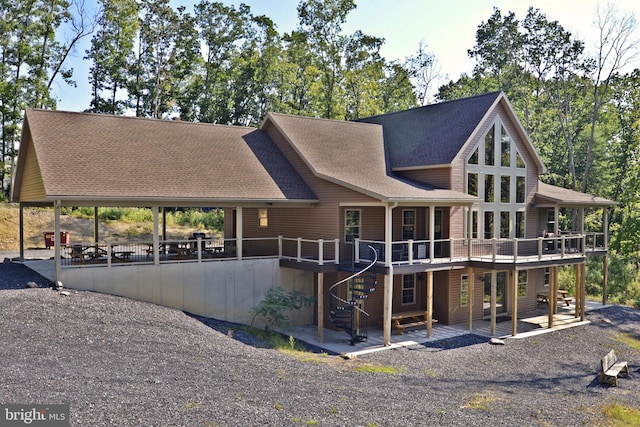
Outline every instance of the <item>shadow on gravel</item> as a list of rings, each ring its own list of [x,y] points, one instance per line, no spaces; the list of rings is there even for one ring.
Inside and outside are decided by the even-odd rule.
[[[424,342],[408,348],[411,350],[425,350],[429,349],[442,350],[447,350],[460,348],[488,342],[488,338],[479,335],[471,334],[466,334],[461,336],[428,342]]]
[[[51,287],[52,283],[47,279],[22,264],[7,261],[0,263],[0,290],[10,290],[32,288],[42,288]]]
[[[221,333],[226,335],[230,338],[250,346],[257,348],[273,349],[272,340],[270,341],[270,334],[279,334],[284,341],[288,343],[290,336],[285,334],[271,331],[269,332],[254,328],[241,324],[204,317],[185,312],[185,314],[199,321],[205,325]],[[324,353],[332,355],[338,355],[325,349],[324,349],[296,339],[297,347],[302,347],[307,351],[320,354]]]

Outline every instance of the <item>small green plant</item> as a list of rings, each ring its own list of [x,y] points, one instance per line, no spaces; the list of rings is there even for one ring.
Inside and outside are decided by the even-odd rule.
[[[188,409],[198,409],[202,407],[202,403],[198,402],[189,402],[185,404],[185,408]]]
[[[425,368],[423,371],[423,373],[427,376],[431,378],[435,378],[436,376],[435,371],[431,370],[433,369]]]
[[[640,350],[640,340],[636,338],[632,335],[627,333],[617,333],[613,335],[613,340],[617,341],[635,350]]]
[[[380,373],[389,374],[393,375],[401,373],[405,371],[405,369],[401,367],[397,367],[385,365],[378,365],[364,364],[353,369],[359,372],[376,373]]]
[[[612,426],[629,426],[640,425],[640,409],[633,408],[622,405],[616,402],[612,402],[603,407],[602,412],[609,421],[613,422]]]
[[[274,405],[274,408],[278,411],[283,410],[284,408],[282,404],[278,402]]]
[[[464,407],[467,408],[488,411],[490,410],[490,405],[495,402],[495,398],[489,391],[484,393],[475,393],[469,400]]]
[[[262,301],[250,311],[254,313],[251,324],[252,326],[256,317],[260,316],[266,320],[266,329],[277,327],[286,327],[290,324],[285,314],[289,311],[294,310],[299,310],[304,307],[308,309],[315,301],[315,297],[306,297],[297,291],[288,291],[281,287],[276,287],[268,289]]]

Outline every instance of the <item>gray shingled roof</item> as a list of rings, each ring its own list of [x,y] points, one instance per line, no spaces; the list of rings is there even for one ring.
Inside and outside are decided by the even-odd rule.
[[[253,128],[93,114],[42,110],[27,110],[24,125],[30,131],[48,199],[174,200],[211,201],[317,201],[316,196],[263,131]]]
[[[617,205],[618,202],[595,196],[552,185],[539,181],[538,184],[538,190],[535,196],[535,203],[542,204],[545,202],[566,206],[586,207],[595,206],[610,206]]]
[[[429,105],[413,109],[360,119],[359,122],[375,123],[383,125],[385,143],[389,164],[392,169],[396,169],[450,164],[485,116],[502,92],[493,92],[458,100]]]
[[[432,187],[425,184],[399,178],[387,170],[381,126],[373,124],[321,119],[270,113],[265,120],[263,127],[273,123],[286,138],[302,159],[316,176],[362,193],[383,201],[419,201],[426,202],[446,201],[452,203],[470,204],[478,199],[460,192]]]

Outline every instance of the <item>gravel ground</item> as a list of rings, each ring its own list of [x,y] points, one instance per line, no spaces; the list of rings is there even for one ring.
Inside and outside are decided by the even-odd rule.
[[[617,306],[588,313],[592,324],[558,331],[524,339],[509,339],[504,346],[494,346],[475,336],[405,349],[379,352],[354,360],[318,355],[305,360],[237,340],[241,332],[229,328],[229,324],[200,319],[169,308],[91,292],[73,292],[66,297],[49,288],[22,289],[29,280],[46,287],[23,265],[0,263],[0,327],[2,331],[0,354],[0,403],[70,404],[71,426],[293,426],[312,425],[335,426],[475,426],[496,425],[519,426],[562,426],[607,425],[602,413],[603,405],[614,402],[640,409],[640,351],[631,349],[616,338],[621,331],[640,339],[640,311]],[[612,348],[630,364],[631,378],[621,378],[616,388],[598,384],[599,359]],[[397,367],[396,374],[361,370],[368,366]]]

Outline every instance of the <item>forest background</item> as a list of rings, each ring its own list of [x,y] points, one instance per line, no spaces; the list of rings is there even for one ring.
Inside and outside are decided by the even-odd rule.
[[[358,31],[348,34],[342,30],[350,12],[356,8],[355,0],[301,0],[297,7],[298,27],[282,35],[268,16],[253,14],[248,5],[234,6],[203,0],[188,10],[186,6],[172,7],[169,0],[98,0],[98,10],[88,9],[82,0],[0,0],[0,167],[3,201],[7,201],[25,107],[57,108],[51,85],[60,81],[76,85],[70,54],[82,40],[91,39],[84,58],[91,63],[88,81],[92,92],[87,112],[134,115],[155,118],[255,126],[270,112],[349,120],[497,90],[504,90],[549,171],[541,179],[548,183],[605,197],[620,203],[609,212],[610,246],[609,294],[612,300],[640,305],[640,70],[631,66],[639,57],[636,17],[610,6],[597,10],[595,25],[599,35],[597,49],[587,52],[585,43],[533,6],[523,17],[497,9],[477,26],[475,44],[467,50],[474,70],[437,87],[442,78],[436,56],[421,42],[413,55],[401,60],[388,61],[379,53],[385,39]],[[588,292],[596,296],[601,290],[601,268],[589,268]],[[589,215],[587,226],[598,229],[602,217]],[[566,271],[562,280],[571,288],[571,270]]]

